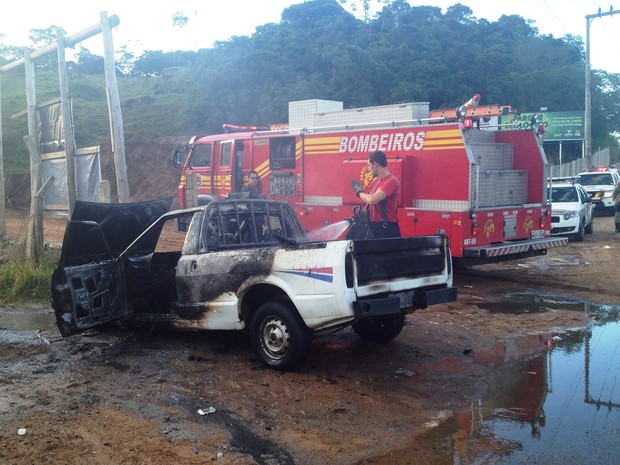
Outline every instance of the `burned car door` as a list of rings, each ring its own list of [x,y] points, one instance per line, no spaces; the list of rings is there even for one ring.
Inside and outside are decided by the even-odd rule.
[[[94,222],[70,221],[67,226],[65,237],[89,237],[88,241],[75,241],[71,247],[63,247],[60,261],[63,265],[55,270],[52,277],[52,306],[55,311],[57,324],[62,335],[66,336],[123,317],[126,313],[121,267],[119,261],[114,258],[98,224]]]
[[[87,202],[76,202],[72,217],[66,227],[59,263],[52,277],[52,306],[55,312],[57,324],[62,335],[65,336],[126,317],[129,311],[126,295],[126,286],[122,254],[127,246],[131,244],[152,224],[168,210],[172,198],[128,204],[99,204]],[[147,254],[153,247],[152,241],[141,241],[139,253]]]

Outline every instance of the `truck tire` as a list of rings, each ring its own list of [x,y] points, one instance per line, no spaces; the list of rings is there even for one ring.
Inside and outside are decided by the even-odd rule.
[[[585,234],[593,234],[593,218],[591,218],[591,220],[589,224],[585,226]]]
[[[267,302],[259,307],[252,319],[250,327],[250,339],[257,356],[263,365],[273,369],[283,371],[296,369],[309,355],[312,344],[312,333],[306,326],[294,310],[287,306],[273,302]]]
[[[401,333],[405,320],[405,315],[401,314],[395,315],[384,315],[361,319],[354,323],[352,327],[355,332],[361,339],[372,342],[386,342],[393,339]]]

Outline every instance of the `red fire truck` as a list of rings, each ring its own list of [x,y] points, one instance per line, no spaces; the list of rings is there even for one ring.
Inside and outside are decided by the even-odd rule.
[[[309,100],[289,103],[289,123],[285,125],[205,136],[194,136],[188,145],[189,153],[183,166],[178,193],[181,207],[201,204],[240,190],[247,181],[250,170],[256,170],[261,177],[263,193],[269,198],[289,201],[293,205],[304,227],[309,231],[337,223],[351,216],[352,208],[361,205],[349,183],[356,178],[368,189],[372,180],[367,165],[368,154],[380,149],[388,155],[388,169],[401,180],[399,223],[403,236],[445,234],[449,239],[453,258],[458,265],[472,265],[545,254],[547,249],[567,245],[567,238],[550,237],[551,210],[546,187],[549,169],[542,145],[533,130],[499,128],[497,116],[511,111],[509,107],[487,106],[488,111],[472,111],[479,101],[474,98],[460,108],[462,114],[443,116],[429,110],[429,103],[411,103],[343,110],[341,101]],[[180,166],[182,156],[179,149],[172,154],[175,165]]]

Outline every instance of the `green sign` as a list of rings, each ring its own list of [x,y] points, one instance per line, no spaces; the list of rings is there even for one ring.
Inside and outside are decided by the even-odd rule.
[[[572,112],[553,112],[523,113],[515,115],[511,115],[501,116],[500,124],[505,125],[510,123],[515,125],[506,128],[533,128],[537,131],[544,129],[544,141],[559,141],[584,140],[584,112],[576,111]],[[532,116],[537,115],[537,120],[534,124]]]

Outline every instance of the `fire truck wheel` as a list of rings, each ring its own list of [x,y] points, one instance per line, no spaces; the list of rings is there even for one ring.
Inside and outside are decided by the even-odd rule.
[[[261,363],[270,368],[283,371],[296,369],[308,356],[312,345],[312,333],[297,314],[295,310],[279,303],[267,302],[259,307],[252,319],[250,327],[250,337],[252,345]]]
[[[352,327],[355,332],[361,339],[372,342],[386,342],[393,339],[400,334],[405,322],[405,315],[399,314],[397,315],[387,315],[361,319],[354,323]]]

